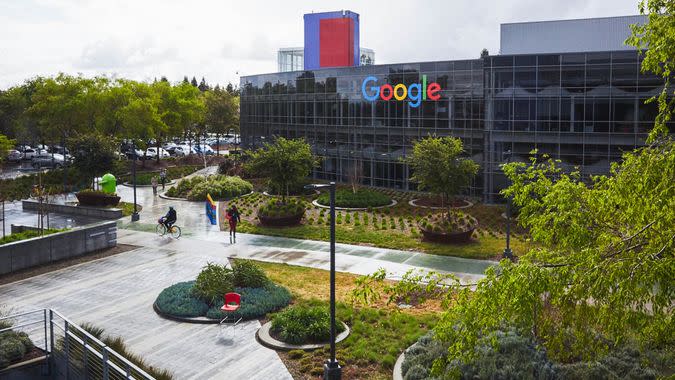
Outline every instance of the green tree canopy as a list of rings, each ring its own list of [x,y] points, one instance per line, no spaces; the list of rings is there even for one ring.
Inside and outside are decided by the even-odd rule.
[[[7,138],[7,136],[0,134],[0,163],[1,163],[5,160],[9,150],[13,148],[15,141]]]
[[[450,207],[449,199],[458,194],[464,188],[468,186],[478,170],[478,164],[467,158],[460,157],[463,152],[463,147],[460,139],[451,137],[434,137],[430,136],[413,143],[413,152],[406,160],[413,174],[411,180],[418,182],[420,190],[426,190],[442,196],[444,202]]]
[[[239,131],[238,103],[238,99],[234,97],[226,91],[217,88],[212,91],[206,92],[204,97],[206,109],[205,121],[210,133],[214,133],[219,136],[225,134],[231,129]]]
[[[75,160],[74,165],[83,173],[87,175],[92,179],[103,174],[108,171],[112,170],[116,155],[115,156],[116,148],[114,142],[106,137],[94,132],[95,133],[83,134],[71,139],[72,153]]]
[[[671,88],[670,83],[671,77],[675,71],[675,2],[671,0],[641,0],[638,6],[640,13],[648,15],[648,22],[642,25],[631,25],[632,36],[627,39],[625,43],[636,47],[644,57],[640,68],[644,72],[652,72],[664,78],[664,88],[658,97],[648,101],[658,101],[659,113],[655,121],[655,127],[652,132],[651,138],[666,134],[669,130],[666,123],[670,121],[672,116],[672,110],[675,105],[675,93]]]
[[[247,164],[247,170],[269,178],[271,183],[274,188],[279,189],[283,192],[284,198],[289,195],[289,189],[294,185],[298,184],[311,173],[311,170],[318,165],[318,160],[312,153],[309,144],[302,139],[286,139],[282,137],[278,137],[274,143],[265,143],[263,148],[251,152],[250,156],[250,160]]]

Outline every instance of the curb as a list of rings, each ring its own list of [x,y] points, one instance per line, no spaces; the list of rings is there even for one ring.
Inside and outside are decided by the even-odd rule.
[[[418,200],[421,198],[417,198],[409,201],[408,204],[411,206],[421,208],[436,210],[446,209],[445,207],[431,206],[426,206],[418,205],[414,202]],[[474,206],[474,203],[471,202],[465,199],[461,199],[467,204],[462,206],[456,207],[450,207],[453,209],[465,209]]]
[[[179,322],[183,322],[197,324],[217,324],[220,322],[219,320],[211,319],[204,317],[182,317],[169,314],[160,311],[156,304],[153,301],[153,310],[161,317],[165,319]]]
[[[310,351],[321,348],[330,344],[329,342],[321,344],[311,344],[297,345],[289,344],[275,339],[270,335],[270,331],[272,324],[271,320],[260,327],[256,333],[256,339],[264,346],[276,350],[287,351],[299,349],[306,351]],[[342,341],[348,337],[350,333],[350,329],[343,321],[342,323],[346,330],[336,336],[336,344]]]
[[[403,380],[402,367],[402,365],[405,359],[405,349],[398,357],[394,367],[393,370],[393,380]]]
[[[166,194],[167,190],[161,193],[158,192],[158,196],[163,199],[182,201],[189,202],[205,202],[203,201],[191,201],[186,198],[180,198],[167,196]],[[250,192],[230,199],[220,201],[218,200],[213,200],[216,202],[227,202],[231,201],[235,199],[246,197],[251,195],[254,194],[254,190]]]
[[[362,208],[357,208],[339,207],[335,207],[335,210],[342,211],[364,211],[368,210],[368,207]],[[374,207],[370,207],[371,210],[381,209],[395,206],[399,203],[394,199],[392,199],[392,202],[388,205]],[[316,199],[312,201],[312,205],[313,205],[317,207],[326,209],[330,209],[330,206],[320,205]]]
[[[319,195],[320,193],[321,192],[317,190],[313,190],[315,191],[311,194],[296,195],[292,195],[286,196],[289,198],[298,198],[310,196]],[[263,196],[274,197],[282,197],[282,195],[277,195],[268,193],[267,191],[263,191],[261,194],[265,195]]]
[[[133,184],[130,182],[125,182],[121,185],[128,187],[133,187]],[[165,183],[165,186],[173,185],[177,183],[175,182],[177,181],[173,180],[172,181]],[[151,185],[136,185],[136,187],[146,187],[150,188],[153,186]],[[158,187],[162,185],[160,184],[158,184]]]

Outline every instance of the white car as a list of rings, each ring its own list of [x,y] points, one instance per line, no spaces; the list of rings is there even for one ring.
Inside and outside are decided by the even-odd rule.
[[[50,154],[49,152],[44,154],[36,155],[32,157],[31,162],[31,166],[36,169],[40,169],[44,167],[53,168],[59,168],[65,165],[66,161],[70,158],[57,153]]]
[[[25,149],[23,152],[23,159],[27,160],[31,159],[35,156],[48,154],[47,150],[43,149],[35,148],[36,149],[30,148],[29,149]]]
[[[174,150],[174,154],[177,156],[185,156],[191,154],[196,154],[197,152],[194,146],[186,145],[179,145],[181,146],[177,146]]]
[[[170,157],[169,153],[165,150],[161,148],[151,147],[146,149],[146,154],[148,158],[156,158],[159,151],[159,155],[160,159],[162,158],[166,158]]]

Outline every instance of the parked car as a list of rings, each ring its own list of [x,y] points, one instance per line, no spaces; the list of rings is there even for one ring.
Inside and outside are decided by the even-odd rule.
[[[23,159],[27,160],[31,159],[36,156],[45,154],[49,153],[46,150],[42,149],[35,148],[31,148],[29,149],[25,149],[23,152]]]
[[[195,148],[193,145],[192,147],[188,145],[181,145],[174,148],[174,155],[177,156],[185,156],[191,154],[195,154],[197,153]]]
[[[170,155],[167,151],[161,148],[157,149],[156,147],[151,147],[147,148],[146,153],[147,158],[156,158],[159,151],[159,155],[160,159],[163,158],[168,158]]]
[[[49,153],[46,153],[33,156],[31,160],[31,166],[36,169],[40,169],[45,167],[50,168],[59,168],[65,165],[67,158],[63,155],[56,153],[51,154]]]
[[[197,145],[194,147],[197,154],[211,155],[215,154],[214,150],[208,145],[204,144],[200,144],[202,145]]]
[[[10,162],[20,162],[22,158],[22,153],[17,150],[11,149],[8,153],[6,159]]]
[[[124,148],[122,151],[123,155],[124,153],[128,159],[134,159],[134,150],[130,148]],[[143,151],[139,149],[135,149],[135,151],[136,159],[139,160],[143,159],[144,153]]]
[[[48,150],[49,153],[55,153],[68,155],[69,154],[69,150],[66,148],[59,145],[57,145],[50,147]]]

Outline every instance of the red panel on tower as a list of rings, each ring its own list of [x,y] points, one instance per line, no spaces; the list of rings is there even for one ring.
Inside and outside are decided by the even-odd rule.
[[[350,18],[336,18],[332,19],[320,19],[320,26],[319,35],[320,43],[320,67],[329,67],[352,66],[354,57],[354,36],[354,21]]]

